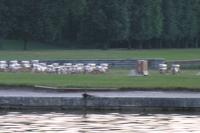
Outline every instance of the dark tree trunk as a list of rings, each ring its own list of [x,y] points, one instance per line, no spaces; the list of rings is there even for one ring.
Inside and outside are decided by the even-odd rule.
[[[189,48],[190,39],[186,38],[184,38],[185,48]]]
[[[110,48],[111,42],[109,40],[108,42],[104,43],[103,48],[103,50],[108,50]]]
[[[139,49],[143,49],[143,41],[141,41],[143,40],[139,41]]]
[[[195,38],[194,41],[195,46],[193,47],[198,48],[198,38]]]
[[[155,46],[155,39],[150,39],[148,45],[148,49],[152,49],[153,47],[154,44]]]
[[[159,48],[162,49],[163,45],[162,47],[162,40],[160,39],[158,39]]]
[[[127,40],[128,48],[128,49],[132,49],[132,44],[130,40]]]
[[[28,40],[26,39],[24,39],[24,45],[23,49],[25,52],[28,48]]]
[[[168,44],[167,43],[168,47],[168,48],[172,48],[173,40],[169,40],[168,42],[167,40]]]
[[[180,38],[177,38],[175,41],[175,48],[180,48],[180,46],[181,42],[182,42]]]

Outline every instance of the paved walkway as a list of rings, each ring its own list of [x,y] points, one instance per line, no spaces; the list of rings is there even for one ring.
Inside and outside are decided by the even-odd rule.
[[[200,98],[200,92],[188,91],[88,91],[87,94],[92,95],[96,97],[100,97],[107,98],[105,97],[112,98],[118,97],[121,98],[127,97],[132,98]],[[0,97],[76,97],[80,98],[84,92],[80,92],[74,91],[76,92],[68,91],[61,91],[63,92],[55,91],[48,91],[33,89],[0,89]]]

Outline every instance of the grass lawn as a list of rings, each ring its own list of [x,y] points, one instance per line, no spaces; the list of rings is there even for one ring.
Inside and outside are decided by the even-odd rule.
[[[194,70],[186,70],[181,73],[177,75],[173,75],[169,74],[165,75],[161,75],[156,71],[150,71],[150,76],[140,77],[132,77],[128,76],[130,70],[122,69],[114,69],[109,72],[105,74],[100,74],[96,75],[90,74],[83,75],[85,74],[73,75],[63,75],[47,74],[19,73],[3,73],[5,72],[0,73],[0,85],[28,85],[32,86],[36,85],[47,86],[55,87],[68,88],[170,88],[187,88],[191,89],[195,88],[200,89],[200,76],[197,76],[196,73],[200,72],[200,71]]]
[[[48,86],[66,88],[180,88],[200,88],[200,76],[197,76],[198,70],[184,70],[181,74],[175,75],[167,74],[169,75],[161,75],[156,71],[151,71],[150,76],[142,77],[132,77],[128,76],[130,70],[122,69],[112,69],[109,73],[97,75],[85,74],[87,75],[66,75],[44,74],[22,73],[0,73],[0,85],[27,85],[36,86],[34,85]],[[154,58],[163,58],[167,60],[191,60],[200,59],[200,49],[167,49],[157,50],[159,49],[151,50],[129,50],[123,49],[101,50],[54,50],[57,49],[49,45],[47,50],[45,44],[37,44],[33,43],[29,44],[29,51],[20,51],[23,47],[22,42],[3,41],[0,45],[1,50],[0,53],[0,60],[30,60],[34,59],[47,60],[52,60],[75,59],[121,59]],[[10,51],[13,47],[14,51]]]
[[[0,60],[16,60],[14,59],[23,60],[39,59],[48,60],[53,60],[72,59],[124,59],[145,58],[163,58],[167,60],[189,60],[200,59],[200,49],[174,49],[154,50],[116,50],[112,49],[114,50],[44,50],[24,51],[0,51]]]
[[[49,60],[76,59],[122,59],[153,58],[163,58],[167,60],[191,60],[200,59],[200,49],[165,49],[143,50],[133,50],[122,49],[100,50],[94,50],[96,49],[90,50],[65,50],[55,45],[52,45],[35,42],[29,42],[28,45],[28,51],[23,51],[23,41],[11,40],[0,40],[0,60],[25,60],[38,59]]]

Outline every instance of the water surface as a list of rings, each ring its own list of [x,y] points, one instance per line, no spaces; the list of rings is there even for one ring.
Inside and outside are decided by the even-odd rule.
[[[167,114],[157,113],[148,114],[138,113],[94,113],[84,114],[78,113],[56,112],[2,112],[1,110],[0,117],[0,132],[5,133],[19,133],[23,132],[38,133],[42,132],[53,133],[101,133],[105,132],[114,133],[170,133],[185,133],[192,132],[196,133],[200,132],[200,114],[182,113],[183,114],[177,113],[171,113]]]

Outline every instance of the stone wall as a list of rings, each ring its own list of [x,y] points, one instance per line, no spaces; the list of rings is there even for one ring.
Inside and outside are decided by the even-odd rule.
[[[50,110],[54,109],[61,110],[83,110],[88,109],[107,110],[115,110],[130,109],[141,108],[145,109],[152,108],[165,109],[172,108],[176,109],[177,108],[189,109],[196,108],[200,108],[200,99],[198,98],[135,98],[130,97],[118,98],[111,97],[109,98],[90,98],[86,99],[79,97],[70,97],[72,98],[66,97],[53,97],[55,98],[47,97],[0,97],[0,109],[41,109],[46,109]]]

